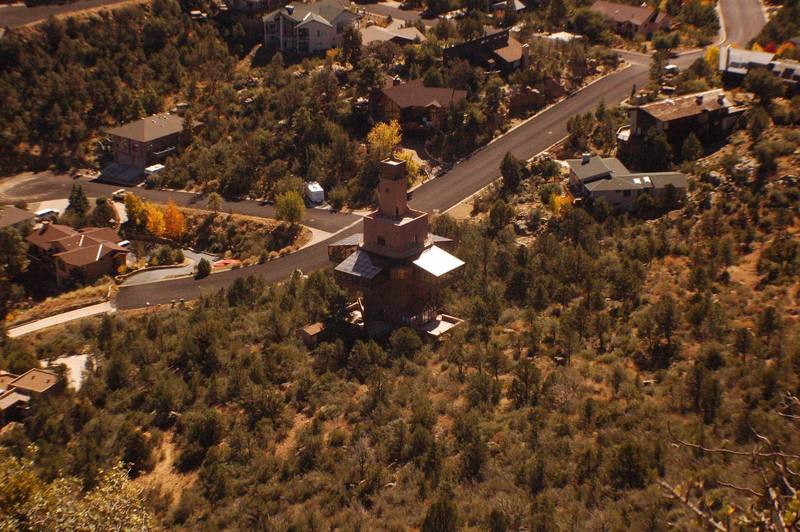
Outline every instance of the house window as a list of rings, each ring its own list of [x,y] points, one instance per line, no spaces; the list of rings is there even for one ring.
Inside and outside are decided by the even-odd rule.
[[[380,236],[378,236],[377,239],[377,244],[380,246],[386,246],[386,241],[384,237]]]
[[[625,190],[624,189],[623,194],[626,197],[630,197],[631,195],[631,191],[629,190]]]
[[[320,30],[317,30],[317,37],[320,37],[321,35],[321,34]]]

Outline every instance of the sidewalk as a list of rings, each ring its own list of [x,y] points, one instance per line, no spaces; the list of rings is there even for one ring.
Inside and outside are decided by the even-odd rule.
[[[36,331],[82,318],[103,314],[116,311],[110,302],[104,302],[60,314],[25,324],[8,330],[8,336],[12,338],[16,338]]]

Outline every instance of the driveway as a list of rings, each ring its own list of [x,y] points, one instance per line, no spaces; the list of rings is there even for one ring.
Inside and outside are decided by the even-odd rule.
[[[189,263],[185,266],[174,268],[167,268],[145,271],[131,275],[123,282],[121,286],[131,286],[156,282],[171,279],[193,275],[195,270],[196,264],[203,258],[212,263],[219,258],[211,253],[199,253],[184,249],[183,253]]]

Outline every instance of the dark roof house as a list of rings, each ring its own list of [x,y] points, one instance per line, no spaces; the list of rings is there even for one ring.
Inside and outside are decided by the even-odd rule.
[[[475,64],[483,66],[490,69],[499,68],[505,71],[509,71],[526,66],[529,60],[529,46],[521,43],[509,34],[509,30],[487,27],[484,35],[460,43],[447,46],[442,53],[445,63],[454,59],[463,59]]]
[[[571,159],[566,161],[570,169],[570,189],[574,197],[603,198],[610,206],[625,210],[629,210],[634,207],[635,198],[644,192],[657,198],[664,196],[669,188],[674,189],[679,197],[684,195],[688,186],[687,175],[679,172],[651,172],[631,173],[617,158],[604,158],[585,154],[581,159]]]
[[[447,107],[452,103],[457,103],[466,98],[468,91],[456,89],[436,87],[425,87],[421,78],[404,83],[399,83],[383,89],[384,94],[401,109],[417,107]]]
[[[178,115],[165,113],[150,116],[112,128],[106,130],[107,134],[139,142],[148,142],[168,136],[180,133],[183,129],[184,118]]]

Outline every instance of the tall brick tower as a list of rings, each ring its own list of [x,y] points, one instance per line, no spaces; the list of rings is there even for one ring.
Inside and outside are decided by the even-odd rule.
[[[363,316],[368,332],[378,334],[399,326],[410,326],[430,332],[449,328],[459,320],[444,315],[446,323],[442,323],[442,316],[438,314],[438,293],[451,282],[465,263],[442,248],[450,248],[452,241],[429,233],[429,217],[427,213],[414,210],[407,205],[406,162],[392,158],[382,161],[378,193],[379,207],[363,218],[363,231],[329,246],[328,251],[330,260],[341,261],[334,269],[335,278],[341,287],[363,294]]]

